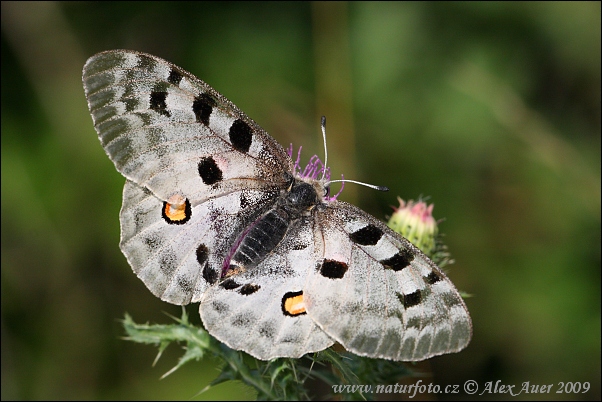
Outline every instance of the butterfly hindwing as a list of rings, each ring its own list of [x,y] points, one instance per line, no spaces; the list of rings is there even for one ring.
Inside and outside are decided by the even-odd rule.
[[[123,203],[120,215],[121,229],[121,239],[120,246],[136,274],[158,298],[176,304],[186,304],[199,301],[203,292],[210,286],[217,282],[221,274],[224,257],[230,250],[232,244],[247,225],[272,204],[278,193],[245,189],[234,192],[205,202],[193,207],[188,204],[184,204],[182,220],[178,221],[167,216],[165,211],[169,204],[160,200],[148,190],[128,180],[124,188]]]
[[[381,222],[352,205],[342,202],[333,202],[317,218],[320,236],[324,239],[324,252],[317,264],[310,272],[305,290],[308,314],[318,323],[323,330],[349,350],[360,355],[406,361],[422,360],[435,355],[462,350],[471,338],[472,327],[467,309],[461,297],[451,282],[430,259],[408,241],[391,230]]]
[[[305,312],[303,290],[308,271],[313,267],[316,256],[312,222],[299,220],[291,224],[286,237],[263,262],[253,269],[234,276],[207,290],[201,302],[200,309],[201,317],[206,328],[213,336],[235,349],[244,351],[262,360],[266,360],[278,357],[300,357],[307,353],[322,350],[335,343]]]

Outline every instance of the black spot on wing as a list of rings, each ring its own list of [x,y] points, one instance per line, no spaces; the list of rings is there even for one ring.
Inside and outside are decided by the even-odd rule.
[[[229,133],[229,137],[232,144],[235,149],[241,152],[247,153],[249,150],[252,143],[253,135],[252,129],[248,124],[241,120],[237,118],[233,123],[230,128]]]
[[[243,191],[240,195],[240,205],[241,209],[245,209],[249,206],[251,202],[249,198],[248,197],[247,193]]]
[[[239,293],[242,295],[248,295],[252,294],[256,292],[260,289],[260,286],[255,284],[245,284],[239,289]]]
[[[407,308],[420,304],[420,303],[422,299],[422,295],[420,290],[415,290],[417,291],[407,294],[403,295],[399,293],[396,293],[397,296],[399,300],[405,308]]]
[[[432,285],[437,282],[441,280],[441,276],[437,273],[435,271],[431,271],[427,277],[425,277],[425,281],[429,284]]]
[[[167,109],[166,100],[167,96],[167,92],[153,91],[150,95],[150,109],[158,113],[167,117],[171,117],[171,113]]]
[[[170,71],[168,78],[168,82],[178,87],[183,77],[182,73],[178,71],[174,68],[173,67]]]
[[[210,266],[210,264],[206,264],[203,269],[203,273],[202,274],[204,279],[210,284],[214,284],[218,279],[218,275],[217,271]]]
[[[376,245],[381,238],[383,234],[382,230],[373,225],[368,225],[366,226],[351,234],[350,233],[350,238],[354,243],[365,246],[370,245]]]
[[[210,284],[214,284],[218,279],[218,273],[213,267],[206,263],[208,259],[209,255],[209,251],[208,247],[204,244],[200,244],[197,248],[196,252],[197,260],[199,264],[203,269],[202,275],[206,282]]]
[[[222,180],[223,178],[222,172],[217,165],[215,161],[212,157],[206,157],[202,158],[198,165],[198,170],[200,175],[202,179],[205,184],[210,185],[214,184]]]
[[[208,248],[205,244],[201,243],[197,248],[196,252],[197,260],[197,261],[201,266],[207,261],[209,253],[209,249]]]
[[[193,111],[196,117],[196,121],[208,127],[210,116],[217,102],[210,96],[206,92],[195,97],[193,104]]]
[[[241,285],[237,283],[232,279],[228,279],[224,281],[218,285],[227,290],[232,290],[237,288],[241,286]]]
[[[337,261],[335,260],[325,259],[319,267],[319,271],[322,276],[332,279],[339,279],[343,278],[348,269],[348,265],[344,262]]]
[[[414,258],[414,255],[408,250],[402,249],[397,253],[390,258],[385,260],[380,261],[386,268],[391,269],[395,271],[398,271],[409,266],[411,262]]]

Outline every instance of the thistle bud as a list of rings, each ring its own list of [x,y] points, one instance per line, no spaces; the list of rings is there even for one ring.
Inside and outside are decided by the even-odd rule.
[[[400,234],[411,242],[428,256],[430,256],[436,251],[436,240],[438,232],[437,222],[432,215],[434,204],[428,205],[422,201],[415,202],[411,199],[407,203],[399,197],[397,198],[400,204],[399,208],[393,207],[394,212],[388,222],[388,225],[391,229]]]

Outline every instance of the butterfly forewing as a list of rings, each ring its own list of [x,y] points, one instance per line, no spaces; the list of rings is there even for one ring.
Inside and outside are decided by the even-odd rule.
[[[253,121],[226,99],[193,75],[157,57],[132,51],[108,51],[92,56],[84,66],[83,81],[90,110],[103,147],[120,172],[128,179],[147,188],[164,201],[177,193],[190,200],[193,205],[232,191],[249,188],[264,189],[283,188],[287,183],[282,173],[292,169],[292,163],[283,148]]]

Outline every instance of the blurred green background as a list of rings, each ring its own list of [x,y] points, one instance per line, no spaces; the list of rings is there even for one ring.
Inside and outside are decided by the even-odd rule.
[[[473,342],[461,353],[434,358],[420,367],[432,372],[432,381],[441,385],[502,380],[504,384],[555,384],[550,395],[522,394],[519,399],[600,399],[601,354],[600,245],[601,84],[600,3],[119,3],[2,3],[2,166],[2,288],[2,399],[253,399],[253,394],[242,385],[225,384],[194,398],[219,372],[211,359],[190,365],[161,381],[159,377],[174,365],[181,351],[172,345],[154,368],[155,349],[122,340],[120,320],[127,311],[139,322],[170,323],[164,312],[179,316],[181,308],[158,301],[134,275],[119,250],[119,213],[123,180],[100,146],[89,115],[81,82],[81,68],[88,57],[102,50],[125,48],[152,53],[185,68],[223,93],[283,144],[304,145],[304,161],[323,150],[318,116],[327,115],[329,155],[333,175],[391,187],[387,194],[348,184],[342,197],[384,220],[398,195],[405,199],[429,196],[455,262],[449,275],[459,289],[475,295],[466,301],[474,322]],[[587,394],[555,394],[559,382],[587,382],[592,386]],[[462,394],[429,396],[440,399],[462,399]],[[508,395],[486,394],[479,399],[507,399]],[[197,306],[189,307],[190,315],[198,321]]]

